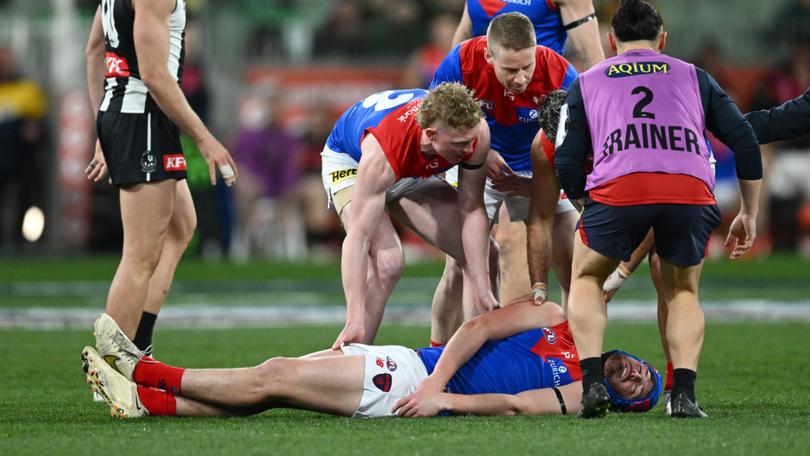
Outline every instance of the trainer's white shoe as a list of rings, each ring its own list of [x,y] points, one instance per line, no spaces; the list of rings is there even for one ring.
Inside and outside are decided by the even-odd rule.
[[[111,407],[110,414],[117,417],[126,418],[136,418],[148,415],[148,411],[140,402],[137,391],[137,385],[125,377],[119,372],[110,366],[93,347],[85,347],[82,352],[82,359],[87,367],[87,382],[91,385],[94,392],[102,396]]]
[[[667,416],[671,416],[672,414],[671,397],[671,391],[664,391],[663,396],[664,403],[665,407],[664,409],[666,417]]]
[[[96,348],[105,361],[128,379],[132,381],[135,367],[145,353],[138,348],[121,330],[115,321],[107,313],[101,313],[97,319],[94,326],[94,335],[96,339]]]

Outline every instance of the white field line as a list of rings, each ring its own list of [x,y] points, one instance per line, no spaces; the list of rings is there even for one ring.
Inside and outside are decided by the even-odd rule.
[[[202,327],[219,328],[251,326],[271,326],[325,324],[340,324],[344,322],[345,308],[341,306],[240,306],[184,305],[180,306],[169,306],[161,312],[159,321],[160,327]],[[707,321],[795,321],[810,322],[810,301],[788,302],[757,300],[717,302],[708,301],[703,303]],[[0,328],[55,328],[90,328],[101,309],[85,308],[55,308],[31,307],[0,309]],[[648,301],[624,301],[609,304],[608,309],[609,320],[649,322],[656,319],[656,307]],[[430,310],[428,306],[418,307],[391,305],[386,311],[384,322],[392,323],[426,325],[430,324]]]

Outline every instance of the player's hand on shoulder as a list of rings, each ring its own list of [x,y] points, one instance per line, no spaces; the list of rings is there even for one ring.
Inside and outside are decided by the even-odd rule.
[[[102,151],[99,140],[97,140],[95,146],[94,156],[85,168],[85,172],[87,179],[97,183],[104,178],[108,173],[108,170],[105,158]],[[109,180],[110,184],[111,180]]]
[[[235,163],[231,155],[223,145],[212,136],[210,135],[205,138],[197,142],[200,152],[208,164],[211,182],[212,185],[216,185],[216,171],[219,170],[226,185],[231,186],[235,183],[238,177],[238,171]]]
[[[343,345],[355,342],[360,342],[363,340],[365,333],[364,326],[365,325],[351,322],[347,322],[339,335],[333,344],[332,349],[337,350]]]

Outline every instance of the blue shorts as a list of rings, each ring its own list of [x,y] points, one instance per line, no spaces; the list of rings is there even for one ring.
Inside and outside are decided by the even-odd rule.
[[[708,241],[712,231],[721,224],[721,214],[717,205],[658,204],[624,206],[609,206],[586,198],[585,207],[578,223],[577,228],[584,244],[595,251],[610,258],[628,261],[632,253],[644,239],[650,228],[654,228],[655,248],[661,258],[675,265],[684,267],[698,265],[708,253]]]

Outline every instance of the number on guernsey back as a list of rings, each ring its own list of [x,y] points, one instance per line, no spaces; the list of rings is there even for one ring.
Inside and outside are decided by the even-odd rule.
[[[406,103],[414,97],[414,93],[402,93],[396,97],[390,99],[390,95],[394,93],[393,89],[374,94],[364,99],[362,106],[365,108],[370,108],[373,106],[375,111],[380,111],[389,109]]]

